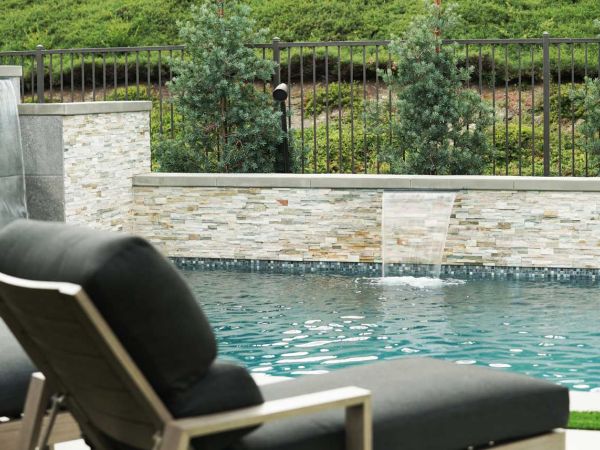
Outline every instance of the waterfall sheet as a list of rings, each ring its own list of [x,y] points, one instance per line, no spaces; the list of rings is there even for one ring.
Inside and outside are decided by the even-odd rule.
[[[18,218],[27,218],[27,212],[24,167],[24,161],[21,142],[21,137],[17,106],[17,94],[11,80],[0,79],[0,228]]]

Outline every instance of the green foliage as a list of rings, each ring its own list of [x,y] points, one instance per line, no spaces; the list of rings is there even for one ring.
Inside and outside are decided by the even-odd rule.
[[[207,163],[198,152],[194,149],[183,139],[179,137],[171,139],[160,137],[153,146],[153,153],[157,162],[156,169],[163,172],[195,173]],[[217,162],[212,161],[213,165]]]
[[[202,0],[3,0],[0,18],[0,49],[9,50],[33,49],[39,43],[51,48],[123,46],[181,43],[178,33],[177,21],[190,19],[189,5],[200,4]],[[336,0],[301,2],[290,2],[286,0],[249,0],[244,2],[253,9],[252,15],[260,27],[270,27],[272,34],[286,40],[388,39],[391,35],[405,32],[413,17],[424,12],[423,4],[411,0]],[[558,37],[589,37],[598,32],[593,19],[600,17],[600,3],[596,0],[457,0],[458,13],[462,16],[462,21],[451,37],[488,38],[501,38],[540,37],[545,30]]]
[[[442,45],[442,37],[456,22],[456,17],[448,6],[441,7],[431,3],[429,14],[417,19],[405,34],[402,41],[395,39],[390,45],[390,50],[397,64],[396,68],[385,71],[384,78],[397,97],[393,128],[399,142],[387,146],[384,155],[390,163],[393,172],[416,174],[480,174],[490,154],[484,131],[491,123],[491,111],[475,91],[463,88],[463,84],[470,76],[469,69],[458,69],[453,46]]]
[[[0,18],[0,50],[32,50],[39,43],[48,48],[61,48],[181,44],[177,23],[190,19],[190,5],[214,1],[210,0],[105,0],[100,2],[89,0],[3,0]],[[413,17],[424,12],[423,3],[412,0],[335,0],[291,3],[286,0],[250,0],[243,2],[252,8],[252,16],[260,27],[268,27],[271,31],[268,41],[274,36],[291,41],[313,41],[367,39],[387,39],[406,30]],[[539,38],[545,30],[555,37],[590,37],[597,33],[593,18],[600,17],[600,3],[596,0],[580,0],[569,2],[562,0],[456,0],[458,13],[463,17],[460,23],[446,38]],[[585,73],[585,56],[583,46],[576,45],[574,56],[574,73],[577,81],[582,81]],[[517,46],[509,46],[508,75],[511,80],[516,80],[518,73]],[[496,82],[503,83],[505,61],[502,50],[496,48]],[[484,80],[489,80],[491,71],[490,46],[483,46]],[[368,80],[374,78],[373,47],[368,47],[366,68]],[[557,63],[557,50],[553,44],[550,54],[553,69]],[[31,63],[25,59],[25,82],[28,87]],[[541,52],[535,51],[535,67],[541,72]],[[349,52],[342,50],[342,67],[349,65]],[[354,56],[356,70],[363,65],[357,51]],[[568,64],[563,57],[563,71],[565,76],[570,75]],[[75,80],[79,79],[81,72],[75,67]],[[477,64],[471,47],[471,64]],[[317,49],[317,66],[323,64]],[[124,63],[119,57],[118,63],[120,74]],[[156,72],[156,61],[152,61],[152,70]],[[381,48],[381,61],[386,59]],[[9,64],[19,62],[13,59]],[[464,56],[464,48],[459,52]]]
[[[361,84],[356,82],[352,84],[346,83],[338,83],[330,84],[328,89],[324,86],[317,86],[314,94],[311,89],[305,94],[304,109],[306,116],[311,117],[314,115],[319,115],[328,109],[330,111],[337,109],[341,106],[345,111],[351,111],[351,106],[355,114],[360,113],[363,105],[362,88]]]
[[[496,125],[492,159],[492,165],[495,161],[499,173],[506,173],[506,167],[508,163],[508,174],[515,175],[519,173],[520,166],[523,175],[531,175],[532,160],[541,166],[543,153],[543,142],[541,138],[541,130],[536,130],[536,140],[533,139],[533,127],[529,124],[522,124],[519,130],[518,123],[513,122],[509,122],[508,127],[508,135],[504,123]]]
[[[560,111],[561,121],[565,121],[578,120],[582,118],[585,112],[584,99],[585,101],[585,86],[581,84],[576,84],[572,89],[570,84],[561,86],[560,96],[556,85],[552,85],[551,89],[550,104],[551,118],[553,122],[557,122]],[[540,101],[535,108],[536,113],[543,113],[543,102]]]
[[[192,159],[182,151],[179,155],[175,143],[181,141],[182,116],[167,98],[163,98],[161,107],[160,95],[156,89],[149,89],[145,86],[139,87],[118,88],[107,94],[107,101],[143,100],[152,101],[151,120],[151,151],[152,169],[157,170],[161,167],[163,171],[178,172],[193,172],[194,169],[191,164],[185,165],[179,161],[179,157],[186,161]],[[171,125],[171,107],[173,112],[173,125]],[[162,168],[158,162],[159,156],[163,163]],[[162,116],[162,128],[161,125],[161,114]],[[167,151],[171,152],[166,156]]]
[[[495,140],[492,135],[488,135],[488,141],[494,143],[492,158],[484,171],[485,174],[492,174],[495,165],[497,175],[543,175],[543,128],[541,124],[536,124],[535,134],[530,122],[522,122],[520,129],[517,120],[514,119],[508,123],[508,134],[505,123],[496,123]],[[586,155],[585,140],[579,127],[575,128],[574,142],[572,141],[570,124],[563,126],[562,133],[559,139],[558,124],[552,124],[550,132],[550,147],[551,151],[550,170],[552,176],[586,176]],[[599,165],[593,166],[588,154],[588,170]]]
[[[299,172],[304,168],[305,173],[377,173],[378,161],[380,172],[389,172],[389,165],[382,160],[381,153],[387,135],[382,130],[385,125],[376,126],[368,117],[367,121],[356,120],[353,127],[347,122],[331,121],[328,134],[326,124],[317,125],[316,132],[311,128],[305,129],[303,137],[300,130],[294,130],[294,140],[296,147],[297,160],[295,171]],[[304,141],[303,153],[299,151]]]
[[[191,0],[105,0],[101,1],[93,0],[3,0],[0,18],[0,49],[11,50],[33,49],[36,45],[41,44],[48,48],[99,47],[119,46],[150,45],[172,43],[178,37],[176,20],[188,16]]]
[[[584,122],[581,127],[582,134],[584,135],[586,149],[591,157],[593,162],[592,166],[597,168],[600,161],[600,79],[596,79],[586,78],[585,83],[585,88],[586,94],[584,100],[584,110],[585,108]],[[598,175],[597,172],[592,175]]]
[[[189,59],[171,61],[177,75],[169,86],[178,110],[183,116],[181,139],[174,143],[163,143],[158,147],[157,156],[161,170],[170,170],[170,160],[178,150],[182,153],[181,165],[188,170],[211,172],[274,172],[277,146],[283,138],[280,123],[281,112],[275,110],[270,95],[255,88],[254,81],[270,81],[275,67],[273,62],[259,57],[243,44],[249,42],[259,42],[265,39],[264,31],[254,32],[255,24],[249,16],[249,8],[234,1],[227,0],[192,8],[192,20],[182,25],[181,35],[188,47]]]
[[[158,94],[152,90],[149,93],[148,90],[145,86],[140,86],[139,90],[136,86],[131,86],[126,89],[124,88],[118,88],[107,94],[107,101],[150,101],[157,102],[159,101]]]

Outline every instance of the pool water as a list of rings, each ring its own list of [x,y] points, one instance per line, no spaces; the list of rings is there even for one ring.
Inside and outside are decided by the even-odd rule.
[[[559,383],[575,390],[600,391],[600,284],[590,281],[460,280],[439,280],[407,277],[382,279],[310,274],[294,275],[216,271],[183,271],[213,327],[218,338],[220,358],[233,359],[245,365],[254,373],[281,376],[297,376],[323,373],[358,364],[403,357],[426,356],[445,359],[461,364],[472,364],[517,372]]]

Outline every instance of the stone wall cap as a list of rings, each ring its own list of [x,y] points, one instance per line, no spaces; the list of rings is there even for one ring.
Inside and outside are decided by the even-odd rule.
[[[49,116],[47,115],[58,116],[83,115],[94,114],[141,112],[150,111],[152,107],[152,101],[99,101],[97,102],[52,103],[38,104],[31,103],[18,105],[19,114],[23,116],[32,115]]]
[[[0,65],[0,78],[22,77],[22,66],[8,65]]]
[[[135,176],[133,182],[134,186],[174,187],[248,187],[358,189],[471,190],[532,191],[579,191],[600,192],[600,178],[489,176],[424,176],[402,175],[324,174],[221,174],[199,173],[150,173]]]

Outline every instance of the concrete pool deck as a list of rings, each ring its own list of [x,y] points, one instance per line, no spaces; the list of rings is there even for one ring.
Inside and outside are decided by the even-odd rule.
[[[575,391],[570,391],[570,407],[571,411],[587,411],[600,412],[600,393],[583,392]]]
[[[575,430],[565,430],[566,438],[566,443],[565,450],[597,450],[600,446],[600,432],[595,431]],[[55,445],[55,450],[89,450],[89,448],[83,441],[79,440],[80,441],[73,441]]]

